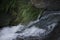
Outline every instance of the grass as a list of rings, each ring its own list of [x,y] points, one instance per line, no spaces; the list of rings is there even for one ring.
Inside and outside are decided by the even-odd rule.
[[[8,22],[5,23],[4,21],[2,24],[4,24],[4,23],[6,24],[7,23],[7,25],[16,25],[20,23],[22,24],[26,24],[29,23],[30,21],[36,20],[37,17],[38,17],[39,14],[41,14],[42,9],[38,9],[39,8],[33,7],[33,5],[31,4],[31,2],[27,0],[6,0],[4,1],[4,0],[2,1],[2,3],[1,3],[1,8],[0,9],[1,12],[0,13],[2,14],[1,16],[2,16],[1,19],[2,19],[2,17],[3,17],[4,20],[6,19]],[[2,11],[1,10],[2,10]],[[7,16],[6,15],[7,15]],[[4,17],[3,16],[4,16]],[[1,23],[0,24],[1,24]]]

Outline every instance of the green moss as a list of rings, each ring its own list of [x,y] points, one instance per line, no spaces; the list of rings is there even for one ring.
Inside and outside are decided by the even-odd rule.
[[[26,24],[30,22],[31,21],[36,20],[36,18],[37,18],[40,13],[41,15],[40,11],[41,13],[42,9],[39,9],[32,6],[32,4],[28,3],[29,4],[24,4],[21,6],[20,7],[20,12],[17,17],[18,18],[14,21],[13,25],[15,23],[19,23],[20,22],[22,24]]]
[[[1,18],[0,26],[7,25],[16,25],[20,23],[22,24],[26,24],[30,22],[31,21],[35,20],[38,16],[38,15],[42,13],[39,13],[43,10],[41,9],[40,9],[33,7],[31,3],[29,2],[31,1],[25,0],[1,0],[1,2],[0,6],[1,4],[0,9],[0,18],[1,16],[0,20]]]

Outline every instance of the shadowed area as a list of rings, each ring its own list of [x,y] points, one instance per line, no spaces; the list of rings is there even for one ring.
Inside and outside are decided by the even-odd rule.
[[[0,9],[0,40],[60,40],[60,0],[0,0],[0,6],[1,4]]]

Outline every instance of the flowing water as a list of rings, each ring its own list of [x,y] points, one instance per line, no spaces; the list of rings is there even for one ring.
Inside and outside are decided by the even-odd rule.
[[[44,14],[44,15],[48,15],[48,16],[43,16],[43,17],[39,18],[40,16],[37,18],[37,20],[33,21],[30,22],[27,26],[21,25],[20,23],[19,25],[16,26],[12,26],[12,27],[4,27],[3,29],[0,30],[0,40],[35,40],[36,39],[36,40],[42,40],[47,37],[48,34],[53,30],[57,23],[57,20],[55,20],[56,18],[55,19],[53,15],[59,15],[60,13],[58,13],[57,14],[52,12],[53,14]],[[51,20],[52,18],[53,20]],[[49,19],[49,18],[51,18]],[[48,13],[48,12],[47,12]],[[50,17],[51,16],[51,17]],[[54,18],[54,19],[53,18]],[[32,39],[33,38],[33,39]]]

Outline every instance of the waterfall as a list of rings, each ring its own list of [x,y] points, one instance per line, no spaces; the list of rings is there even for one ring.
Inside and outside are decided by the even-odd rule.
[[[52,18],[54,17],[51,15],[59,15],[59,13],[55,14],[57,13],[53,13],[53,14],[49,14],[48,16],[44,16],[39,19],[40,15],[37,20],[33,21],[32,21],[26,26],[20,24],[16,26],[9,27],[5,27],[0,30],[0,40],[19,40],[20,37],[20,40],[21,40],[22,37],[22,39],[27,40],[31,40],[27,38],[31,37],[34,38],[32,37],[37,37],[41,40],[43,39],[41,38],[44,38],[53,30],[57,23],[56,24],[57,20],[53,19],[51,22],[51,18]],[[49,20],[48,18],[51,16],[51,17]],[[25,38],[26,39],[24,39],[24,38]]]
[[[15,40],[18,36],[19,35],[19,37],[39,36],[39,34],[41,34],[44,33],[47,30],[41,29],[35,26],[32,26],[33,24],[37,23],[39,21],[39,19],[36,20],[36,21],[32,21],[26,26],[20,24],[16,26],[12,26],[12,27],[5,27],[0,30],[0,40],[13,40],[14,39]],[[32,27],[30,27],[31,25]],[[30,27],[30,28],[29,27]]]
[[[0,40],[12,40],[15,39],[19,35],[19,37],[39,36],[39,34],[41,34],[44,33],[46,30],[43,29],[40,29],[40,28],[33,26],[29,28],[25,28],[25,26],[21,25],[20,23],[19,25],[16,26],[12,26],[12,27],[6,27],[1,30],[0,30]],[[31,22],[29,25],[33,24],[33,22]],[[25,29],[24,31],[23,29]],[[23,30],[23,31],[22,31]]]

